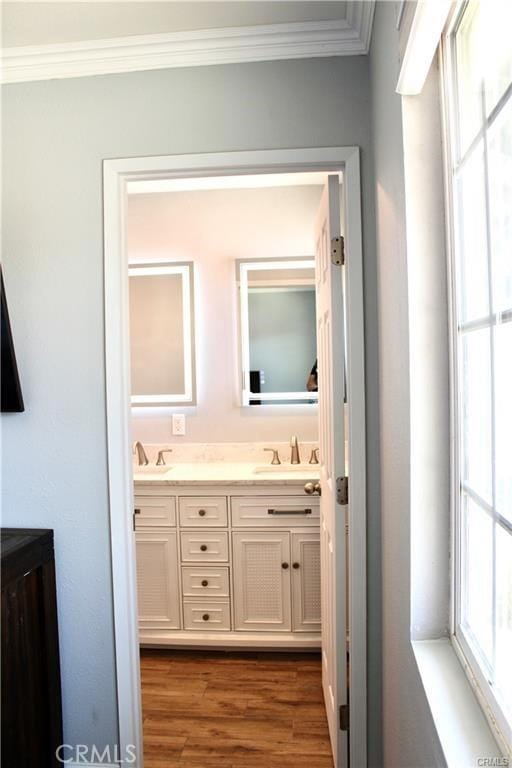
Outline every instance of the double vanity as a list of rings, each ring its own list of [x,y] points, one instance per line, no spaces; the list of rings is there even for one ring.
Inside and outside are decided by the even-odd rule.
[[[134,522],[136,546],[140,645],[209,647],[320,648],[320,580],[319,497],[311,492],[318,480],[318,465],[302,464],[265,465],[255,462],[209,461],[158,466],[134,467]],[[304,493],[305,483],[311,495]]]

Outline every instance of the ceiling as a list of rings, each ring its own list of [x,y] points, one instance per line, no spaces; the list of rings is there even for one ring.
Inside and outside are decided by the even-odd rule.
[[[325,2],[318,0],[309,1],[249,0],[220,2],[214,1],[178,0],[170,2],[3,2],[2,43],[4,47],[40,45],[103,39],[125,36],[286,23],[347,19],[347,3],[335,0]]]
[[[371,0],[219,0],[182,0],[154,2],[88,2],[27,2],[2,2],[2,82],[9,83],[79,77],[161,69],[351,55],[365,55],[369,48],[375,1]]]

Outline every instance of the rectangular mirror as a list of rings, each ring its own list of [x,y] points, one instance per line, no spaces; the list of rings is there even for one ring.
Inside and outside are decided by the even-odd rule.
[[[195,374],[193,340],[193,263],[175,264],[133,265],[129,267],[129,293],[132,405],[143,406],[161,406],[179,404],[195,404]]]
[[[277,261],[269,260],[239,262],[241,351],[242,369],[242,404],[251,406],[275,404],[316,404],[318,397],[316,386],[316,324],[315,261],[311,259],[285,259]]]

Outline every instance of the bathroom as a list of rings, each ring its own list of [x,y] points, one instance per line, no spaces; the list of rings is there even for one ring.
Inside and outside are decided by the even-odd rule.
[[[128,183],[126,252],[128,256],[134,511],[145,765],[168,746],[167,756],[217,758],[252,755],[256,759],[303,759],[312,748],[323,766],[332,766],[331,744],[322,690],[321,625],[320,512],[322,454],[319,442],[316,286],[315,268],[319,223],[326,196],[333,195],[342,223],[342,175],[312,172],[133,181]],[[202,742],[200,717],[221,715],[217,747]],[[306,712],[312,729],[311,744],[306,745],[299,723]],[[184,701],[177,693],[185,675],[189,697]]]

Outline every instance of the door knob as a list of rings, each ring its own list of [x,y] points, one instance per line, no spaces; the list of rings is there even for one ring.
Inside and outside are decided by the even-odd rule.
[[[304,490],[306,494],[311,495],[315,493],[316,493],[321,496],[321,486],[319,482],[307,482],[304,486]]]

